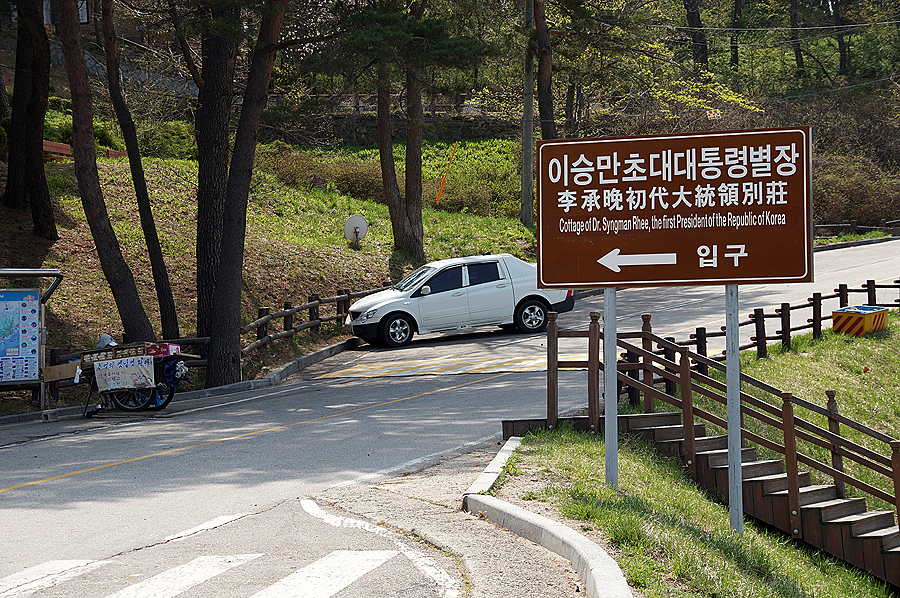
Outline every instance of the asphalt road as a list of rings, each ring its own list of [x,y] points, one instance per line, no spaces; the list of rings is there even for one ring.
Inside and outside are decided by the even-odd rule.
[[[334,517],[349,516],[297,499],[387,479],[499,441],[501,419],[541,416],[545,411],[546,375],[540,371],[481,367],[480,373],[384,376],[376,369],[399,362],[434,363],[446,373],[454,362],[495,359],[498,355],[540,359],[545,353],[545,338],[488,329],[416,338],[409,347],[390,351],[362,345],[305,370],[279,387],[173,404],[174,416],[147,420],[68,420],[0,425],[0,597],[32,595],[51,596],[329,596],[342,591],[341,596],[451,596],[466,583],[465,572],[456,559],[408,539],[380,536],[366,527],[378,521],[335,525]],[[806,300],[814,291],[828,293],[840,283],[858,286],[868,279],[887,281],[900,277],[900,246],[891,242],[816,254],[816,281],[808,284],[747,286],[740,289],[742,312]],[[722,287],[619,290],[617,324],[620,331],[638,329],[641,313],[651,313],[655,333],[683,338],[697,326],[716,327],[724,321],[724,295]],[[585,372],[562,372],[560,401],[563,412],[585,405]],[[586,329],[591,311],[603,311],[602,296],[579,301],[574,311],[560,317],[562,328]],[[323,589],[322,580],[342,577],[347,589]],[[562,351],[584,352],[584,340],[563,344]],[[177,579],[196,581],[189,589],[178,586]]]

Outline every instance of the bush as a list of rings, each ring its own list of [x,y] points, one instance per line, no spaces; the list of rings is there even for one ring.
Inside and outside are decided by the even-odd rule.
[[[887,172],[871,159],[860,155],[822,155],[814,154],[812,167],[815,175],[813,181],[813,212],[816,224],[834,224],[856,220],[858,224],[866,226],[878,226],[882,220],[892,220],[900,218],[900,179]]]
[[[145,123],[140,126],[138,132],[138,139],[142,155],[166,159],[182,159],[197,160],[197,150],[193,124],[185,121],[169,121],[161,123]]]

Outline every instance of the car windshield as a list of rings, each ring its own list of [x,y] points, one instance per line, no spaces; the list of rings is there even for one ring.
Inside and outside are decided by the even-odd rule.
[[[424,265],[407,276],[395,285],[394,288],[401,291],[407,291],[413,288],[431,275],[430,274],[436,270],[435,268],[427,265]]]

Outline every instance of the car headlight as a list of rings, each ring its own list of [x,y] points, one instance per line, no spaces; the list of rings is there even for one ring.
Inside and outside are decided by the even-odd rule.
[[[364,323],[376,315],[377,309],[373,309],[366,312],[359,317],[357,321],[361,324]]]

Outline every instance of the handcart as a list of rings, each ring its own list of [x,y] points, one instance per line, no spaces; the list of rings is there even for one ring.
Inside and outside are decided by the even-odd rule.
[[[183,359],[197,357],[180,353],[180,346],[168,343],[143,343],[112,345],[82,353],[81,368],[83,375],[92,377],[91,388],[84,410],[84,417],[91,417],[98,412],[117,410],[129,412],[163,410],[171,401],[178,383],[187,379],[188,369]],[[99,399],[96,410],[89,411],[93,389],[98,391]]]

